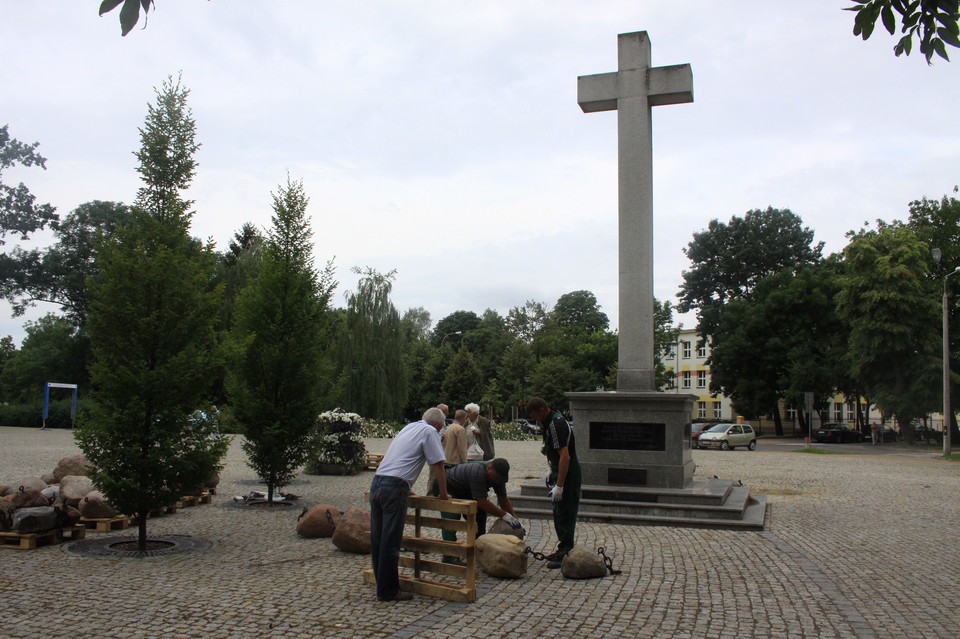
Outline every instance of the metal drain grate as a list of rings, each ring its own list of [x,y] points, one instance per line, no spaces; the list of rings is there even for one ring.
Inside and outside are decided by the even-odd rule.
[[[138,536],[128,535],[80,540],[69,545],[66,549],[72,553],[88,557],[150,557],[203,550],[213,545],[209,541],[187,535],[175,535],[149,536],[147,540],[172,544],[167,547],[143,551],[118,549],[113,546],[128,542],[137,542]]]

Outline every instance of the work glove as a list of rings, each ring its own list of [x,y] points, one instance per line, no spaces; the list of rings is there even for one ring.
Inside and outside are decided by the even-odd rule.
[[[520,521],[512,514],[506,511],[503,516],[499,518],[507,523],[514,529],[522,529],[522,525]]]
[[[548,493],[548,497],[551,497],[553,502],[556,503],[561,501],[563,493],[563,486],[554,486]]]

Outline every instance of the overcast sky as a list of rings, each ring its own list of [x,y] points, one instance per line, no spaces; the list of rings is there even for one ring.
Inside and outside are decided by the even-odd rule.
[[[98,18],[99,0],[30,2],[0,0],[0,119],[21,142],[38,142],[48,170],[17,168],[3,173],[5,184],[22,182],[63,216],[90,199],[132,202],[138,185],[134,156],[148,104],[167,75],[183,73],[201,145],[191,198],[195,201],[194,235],[215,240],[221,251],[245,221],[269,227],[271,194],[289,176],[303,180],[310,202],[318,267],[334,257],[338,277],[337,306],[357,283],[352,266],[397,271],[392,299],[400,311],[423,305],[435,322],[456,310],[506,312],[530,299],[551,305],[566,291],[593,290],[615,329],[617,324],[616,113],[583,114],[577,104],[577,76],[617,70],[616,34],[644,30],[650,35],[654,66],[690,63],[694,72],[694,103],[654,108],[655,296],[673,302],[688,263],[681,249],[710,222],[769,206],[794,210],[831,252],[843,249],[846,232],[868,220],[906,218],[909,201],[925,196],[939,199],[960,182],[960,51],[951,49],[955,63],[893,56],[894,40],[880,27],[868,43],[853,37],[849,1],[723,0],[683,3],[668,1],[378,1],[158,0],[145,27],[121,38],[117,11]],[[23,318],[12,318],[0,307],[0,334],[21,338]]]

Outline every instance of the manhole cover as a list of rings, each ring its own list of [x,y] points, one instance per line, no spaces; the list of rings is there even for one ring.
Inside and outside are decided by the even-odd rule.
[[[92,557],[152,557],[207,549],[212,545],[209,541],[187,535],[176,535],[148,536],[147,543],[148,549],[142,552],[136,549],[138,537],[133,535],[80,540],[71,544],[66,548],[69,552],[83,556]]]

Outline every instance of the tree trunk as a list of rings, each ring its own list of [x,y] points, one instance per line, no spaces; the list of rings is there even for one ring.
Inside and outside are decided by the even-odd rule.
[[[775,432],[776,436],[781,437],[783,436],[783,425],[781,415],[779,408],[779,403],[774,405],[773,415],[775,427]]]

